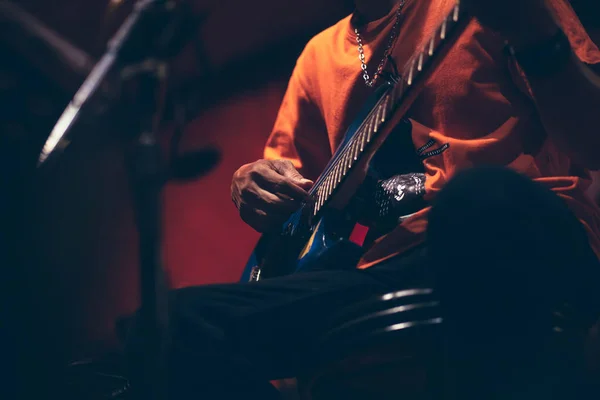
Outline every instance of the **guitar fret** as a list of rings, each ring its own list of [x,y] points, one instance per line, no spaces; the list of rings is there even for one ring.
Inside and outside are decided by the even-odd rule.
[[[337,175],[339,168],[339,164],[336,164],[336,165],[333,170],[332,170],[330,179],[331,181],[332,192],[334,191],[337,185]]]
[[[330,177],[330,189],[329,196],[332,194],[335,189],[336,185],[335,169],[334,169]]]
[[[317,212],[319,211],[323,203],[323,188],[322,183],[318,190],[318,200],[315,208]]]
[[[457,2],[457,3],[454,8],[453,19],[454,22],[458,22],[459,18],[460,10],[460,2]]]
[[[388,101],[389,103],[389,98],[386,98],[385,100],[377,110],[376,119],[375,130],[374,128],[373,133],[377,133],[379,128],[384,121],[384,116],[387,105]],[[369,138],[371,137],[370,135]]]
[[[417,68],[417,61],[415,58],[414,63],[414,65],[413,70],[414,68],[413,79],[413,83],[419,78],[420,74],[419,70]]]
[[[348,168],[351,169],[354,163],[354,150],[353,141],[350,141],[348,145]]]
[[[336,189],[338,184],[340,180],[340,166],[341,165],[337,164],[334,171],[333,178],[333,184],[334,190]]]
[[[365,125],[363,129],[357,136],[356,148],[360,153],[360,140],[359,140],[361,136],[365,136],[371,134],[372,130],[373,115],[371,113],[365,122]]]
[[[373,118],[370,129],[368,134],[362,134],[360,139],[360,148],[361,154],[364,150],[367,136],[372,134],[370,133],[374,132],[373,128],[372,130],[373,124],[376,120],[377,119]]]
[[[377,108],[375,113],[373,115],[374,121],[375,123],[374,128],[375,126],[374,132],[376,132],[382,121],[382,113],[386,113],[385,112],[387,105],[388,100],[389,102],[389,97],[386,96],[380,103]]]
[[[441,28],[441,32],[440,37],[443,41],[444,40],[446,39],[447,27],[447,18],[445,18]]]
[[[380,107],[379,108],[377,116],[378,123],[380,124],[384,122],[385,122],[387,112],[389,104],[391,103],[391,96],[386,96],[385,100],[382,102],[382,106]]]
[[[414,64],[415,64],[414,60],[413,60],[409,69],[409,73],[407,83],[410,87],[412,85],[414,73]]]
[[[380,102],[380,107],[378,107],[377,112],[375,116],[376,123],[374,128],[373,133],[377,133],[379,129],[379,128],[385,121],[388,107],[391,102],[391,96],[386,96],[383,102],[381,104]],[[371,138],[371,134],[370,134],[366,142],[370,142]]]
[[[434,35],[431,39],[429,47],[429,53],[428,51],[429,56],[433,56],[435,48],[436,38]]]
[[[344,177],[347,173],[348,169],[347,163],[348,163],[347,159],[348,159],[347,151],[345,151],[344,154],[341,159],[341,164]]]
[[[352,150],[353,157],[353,161],[355,161],[358,159],[359,153],[359,146],[357,141],[355,139],[352,143],[352,147],[353,151]],[[362,130],[358,133],[359,135],[363,133],[365,128],[363,126],[363,130]]]
[[[387,105],[390,101],[390,97],[386,96],[380,103],[377,108],[376,111],[373,116],[374,117],[375,125],[376,129],[381,123],[385,113],[386,113]]]
[[[352,168],[353,165],[355,160],[354,155],[355,148],[354,147],[354,141],[351,141],[349,144],[349,150],[348,148],[349,156],[349,168]]]
[[[419,56],[418,66],[417,68],[419,72],[421,72],[423,68],[424,58],[424,54],[422,51]]]
[[[375,109],[370,118],[368,131],[363,133],[361,140],[361,153],[364,149],[364,145],[367,137],[372,136],[375,131],[376,131],[377,123],[378,109]]]
[[[336,185],[338,185],[342,180],[345,174],[343,165],[338,163],[337,177],[336,181]]]
[[[385,121],[390,114],[391,116],[392,110],[393,112],[395,105],[396,107],[396,98],[391,97],[386,103],[385,109],[385,113],[382,118],[381,122],[385,122]],[[407,82],[402,81],[402,90],[404,93],[404,84]]]
[[[346,161],[345,161],[347,168],[347,170],[350,170],[352,167],[353,161],[351,153],[351,149],[349,149],[347,150]]]
[[[323,191],[323,197],[321,202],[321,206],[323,206],[328,196],[327,191],[328,193],[328,184],[329,182],[327,178],[326,178],[324,182]]]
[[[382,122],[386,122],[385,121],[392,112],[396,104],[396,98],[389,97],[388,101],[386,102],[385,113],[382,118]],[[402,81],[402,92],[404,92],[404,81]]]
[[[327,179],[327,187],[325,193],[325,197],[328,199],[332,192],[332,184],[331,175],[329,175]]]
[[[313,211],[315,216],[317,214],[319,210],[320,198],[320,186],[316,193],[316,198],[314,204]]]

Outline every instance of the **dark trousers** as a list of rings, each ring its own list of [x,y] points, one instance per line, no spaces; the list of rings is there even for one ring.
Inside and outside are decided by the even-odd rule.
[[[310,272],[249,284],[230,284],[188,288],[172,292],[171,306],[172,342],[169,351],[169,374],[172,399],[277,399],[278,393],[267,381],[296,375],[311,367],[311,351],[334,313],[345,306],[373,296],[407,288],[433,285],[448,298],[445,303],[462,311],[452,314],[459,330],[467,316],[475,315],[481,326],[498,326],[498,318],[516,318],[499,325],[530,324],[536,319],[518,316],[539,314],[576,294],[578,304],[590,310],[588,321],[592,322],[600,308],[593,295],[598,289],[600,268],[582,227],[559,197],[524,177],[510,171],[496,168],[483,168],[465,172],[455,177],[439,195],[432,210],[426,245],[367,270],[349,270]],[[135,360],[137,334],[134,330],[129,343],[129,350]],[[486,332],[480,331],[480,336],[471,334],[469,341],[476,341]]]

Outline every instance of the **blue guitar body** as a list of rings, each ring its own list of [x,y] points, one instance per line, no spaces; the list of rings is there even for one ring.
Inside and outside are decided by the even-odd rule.
[[[304,271],[312,271],[326,269],[351,268],[355,266],[363,252],[363,248],[349,240],[348,225],[343,230],[338,217],[330,216],[323,216],[317,224],[308,231],[302,234],[292,236],[278,235],[263,235],[257,245],[248,262],[241,278],[242,282],[254,281],[270,277],[281,276]],[[257,275],[257,267],[261,268],[261,273]]]

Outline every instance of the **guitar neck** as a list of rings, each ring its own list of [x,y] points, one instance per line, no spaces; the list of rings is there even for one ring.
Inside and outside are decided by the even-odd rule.
[[[433,35],[420,50],[410,57],[397,83],[387,83],[383,94],[347,142],[336,153],[312,188],[310,193],[314,201],[304,207],[311,207],[312,215],[317,216],[334,195],[351,171],[366,155],[374,153],[381,145],[391,130],[405,115],[426,79],[433,74],[442,59],[455,41],[465,29],[470,19],[458,0],[451,12],[446,16]]]

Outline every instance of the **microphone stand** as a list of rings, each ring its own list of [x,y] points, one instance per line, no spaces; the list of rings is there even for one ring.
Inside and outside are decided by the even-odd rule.
[[[158,138],[164,95],[163,90],[166,84],[167,68],[165,62],[148,62],[133,70],[137,87],[139,126],[140,132],[136,139],[127,164],[131,178],[139,243],[139,268],[141,303],[138,326],[143,336],[143,352],[135,367],[140,369],[134,374],[139,380],[139,387],[133,389],[140,391],[141,399],[156,400],[166,400],[168,395],[168,385],[166,359],[166,352],[170,342],[168,308],[168,286],[163,266],[162,251],[162,191],[166,176],[165,167],[162,158],[162,151]]]
[[[121,69],[120,80],[125,84],[133,81],[136,92],[134,104],[134,114],[140,118],[134,121],[139,131],[128,159],[128,164],[133,193],[139,244],[139,267],[141,302],[138,325],[143,335],[143,351],[136,367],[135,376],[140,380],[136,389],[143,400],[168,400],[168,387],[167,352],[170,342],[168,287],[162,256],[162,189],[169,175],[169,170],[162,156],[163,151],[159,139],[159,131],[164,111],[168,78],[168,61],[177,54],[190,38],[190,29],[195,25],[190,19],[190,11],[169,1],[150,1],[140,0],[140,4],[147,7],[150,15],[155,11],[159,18],[148,18],[162,28],[149,52],[142,36],[136,41],[130,41],[134,62],[129,62]],[[136,53],[144,57],[137,58]]]
[[[139,239],[139,270],[142,304],[139,316],[138,326],[143,336],[141,356],[133,372],[142,400],[168,400],[168,377],[166,351],[170,342],[168,312],[168,289],[162,259],[162,188],[169,175],[169,171],[162,159],[162,151],[159,141],[159,130],[165,103],[169,61],[177,55],[191,38],[198,24],[198,19],[186,3],[172,0],[138,0],[132,12],[108,44],[108,50],[82,85],[61,116],[43,147],[38,162],[38,167],[47,163],[47,159],[56,159],[55,154],[63,151],[70,142],[71,131],[83,114],[94,109],[96,101],[114,100],[115,86],[132,85],[136,93],[131,106],[132,126],[137,132],[132,151],[127,160],[131,180]],[[198,163],[206,170],[216,161],[213,153],[206,153],[210,159]],[[196,165],[201,157],[197,156],[195,160]]]

